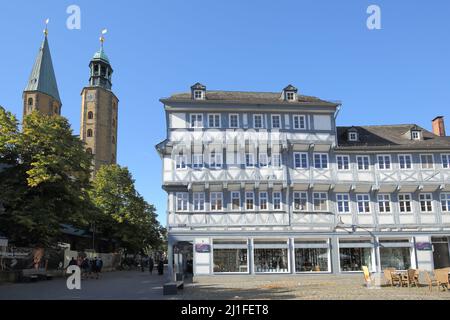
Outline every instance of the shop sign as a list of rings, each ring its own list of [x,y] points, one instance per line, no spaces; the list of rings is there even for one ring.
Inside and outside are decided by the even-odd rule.
[[[211,251],[211,246],[208,244],[195,244],[195,251],[198,253],[210,253]]]
[[[417,242],[416,245],[416,249],[420,251],[432,251],[433,248],[431,243],[427,242]]]

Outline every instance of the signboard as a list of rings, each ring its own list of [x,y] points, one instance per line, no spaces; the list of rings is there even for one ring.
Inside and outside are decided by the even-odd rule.
[[[416,249],[420,251],[432,251],[433,249],[433,247],[431,243],[427,242],[417,242],[416,245]]]
[[[211,251],[211,246],[208,244],[195,244],[195,251],[198,253],[210,253]]]

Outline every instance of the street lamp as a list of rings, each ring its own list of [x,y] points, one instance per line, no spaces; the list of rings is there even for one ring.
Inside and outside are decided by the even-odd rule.
[[[373,244],[375,249],[379,248],[379,244],[375,235],[372,231],[368,229],[355,224],[347,225],[342,221],[342,217],[339,217],[339,220],[334,229],[335,232],[337,229],[341,229],[345,230],[350,234],[354,234],[359,229],[365,230],[365,231],[369,233],[373,240]],[[378,256],[376,250],[375,252],[375,265],[377,270],[379,265],[378,260]],[[351,228],[351,231],[346,230]]]

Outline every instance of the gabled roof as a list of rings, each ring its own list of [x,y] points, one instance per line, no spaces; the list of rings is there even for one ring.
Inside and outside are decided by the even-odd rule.
[[[450,137],[439,137],[419,126],[414,124],[405,124],[401,125],[391,125],[369,126],[341,127],[337,127],[338,143],[338,148],[347,149],[421,149],[450,149]],[[423,138],[422,140],[414,140],[410,139],[404,134],[411,130],[421,130]],[[347,132],[353,128],[357,130],[359,137],[359,141],[348,141]]]
[[[49,47],[47,37],[46,35],[40,47],[39,51],[26,87],[24,91],[36,91],[44,93],[52,97],[56,100],[61,103],[55,75],[54,71]]]
[[[298,89],[292,85],[290,84],[285,88],[282,90],[287,91],[291,91],[298,92]]]
[[[205,96],[205,100],[193,100],[190,92],[174,94],[170,97],[165,99],[161,99],[161,102],[166,103],[174,102],[201,103],[232,103],[255,104],[280,104],[293,105],[297,104],[304,105],[321,105],[335,107],[341,104],[340,103],[323,100],[316,97],[301,95],[297,95],[297,100],[288,102],[284,100],[284,98],[280,92],[254,92],[232,91],[215,91],[207,90]]]

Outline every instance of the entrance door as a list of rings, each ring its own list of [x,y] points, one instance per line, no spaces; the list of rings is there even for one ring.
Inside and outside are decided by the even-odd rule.
[[[178,242],[175,247],[174,262],[178,267],[176,270],[181,273],[188,277],[193,275],[193,244],[189,242]]]
[[[436,269],[450,267],[450,260],[449,245],[448,238],[444,237],[445,238],[432,238],[433,250],[434,268]]]

